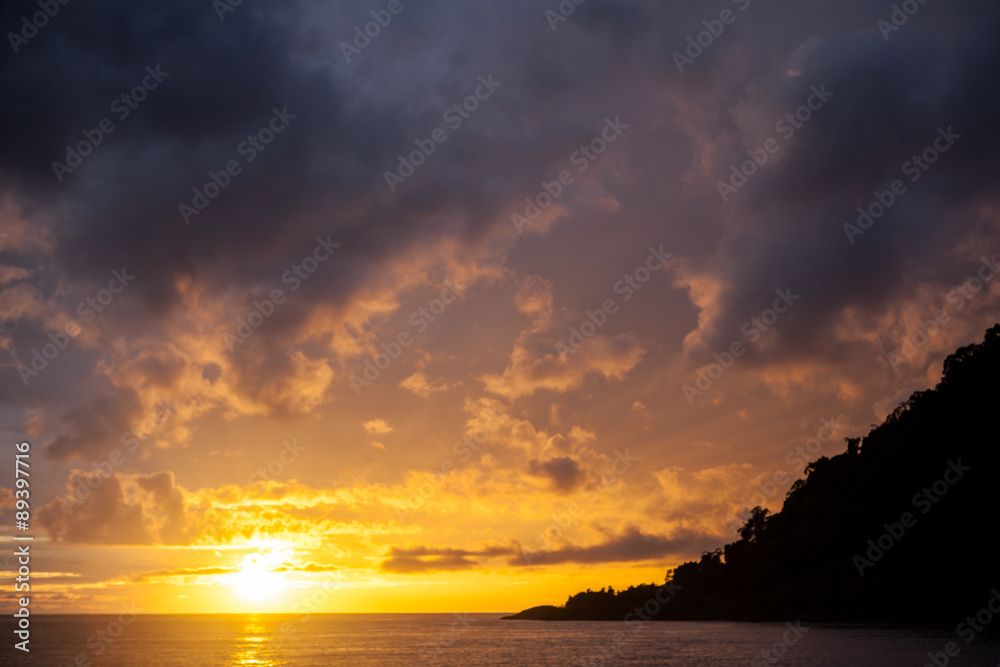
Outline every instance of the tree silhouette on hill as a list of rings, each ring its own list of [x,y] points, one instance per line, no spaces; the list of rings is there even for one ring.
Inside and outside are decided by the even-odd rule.
[[[665,584],[677,591],[652,619],[866,621],[953,621],[979,609],[1000,581],[996,547],[998,536],[996,483],[1000,460],[995,420],[1000,411],[1000,327],[999,323],[988,330],[982,343],[962,347],[944,361],[942,381],[932,390],[915,392],[863,438],[848,438],[846,453],[817,459],[806,466],[805,477],[792,484],[780,512],[773,514],[758,506],[739,531],[739,540],[668,571]],[[571,596],[564,607],[537,607],[508,618],[619,620],[664,587],[646,583],[621,591],[590,591]]]

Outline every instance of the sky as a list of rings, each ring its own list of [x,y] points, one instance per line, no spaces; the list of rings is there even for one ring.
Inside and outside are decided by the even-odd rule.
[[[809,460],[838,454],[914,392],[936,384],[946,355],[979,339],[998,316],[1000,231],[998,102],[1000,5],[979,0],[774,2],[743,0],[688,3],[605,0],[530,2],[177,0],[153,5],[122,2],[2,5],[0,63],[0,400],[0,540],[32,536],[31,605],[36,612],[115,612],[128,602],[144,613],[261,612],[510,611],[563,601],[578,590],[662,581],[669,569],[732,541],[752,505],[776,509]],[[14,443],[29,442],[30,494],[16,496]],[[6,556],[2,598],[12,603],[15,563]],[[28,495],[28,529],[15,528],[17,501]]]

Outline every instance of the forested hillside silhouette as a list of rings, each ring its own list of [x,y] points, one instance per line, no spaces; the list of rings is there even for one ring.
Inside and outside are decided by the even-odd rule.
[[[579,619],[621,620],[660,591],[675,593],[652,618],[701,620],[958,621],[980,609],[1000,583],[998,551],[1000,481],[998,461],[1000,397],[1000,323],[987,331],[984,342],[961,348],[945,360],[941,382],[932,390],[916,392],[863,438],[848,438],[847,451],[831,458],[822,457],[806,466],[806,477],[791,486],[780,512],[772,515],[756,507],[740,532],[740,539],[669,572],[664,587],[648,584],[617,592],[609,588],[572,595],[564,607],[536,607],[509,618],[560,620]]]

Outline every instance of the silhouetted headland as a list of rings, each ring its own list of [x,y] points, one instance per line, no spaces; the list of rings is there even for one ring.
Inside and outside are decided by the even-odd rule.
[[[788,492],[781,511],[773,515],[758,506],[749,513],[736,541],[668,571],[664,585],[645,584],[617,592],[610,588],[573,594],[563,607],[538,606],[505,618],[539,620],[622,620],[656,596],[669,599],[650,618],[658,620],[697,620],[913,622],[957,622],[981,609],[1000,586],[998,559],[998,456],[997,417],[1000,413],[1000,323],[988,330],[983,343],[962,347],[944,361],[942,379],[934,389],[916,392],[863,438],[848,438],[845,453],[812,461]]]

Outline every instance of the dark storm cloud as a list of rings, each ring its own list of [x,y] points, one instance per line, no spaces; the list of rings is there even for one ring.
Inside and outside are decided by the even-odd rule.
[[[132,421],[141,414],[142,408],[133,390],[125,388],[109,387],[96,379],[86,383],[93,388],[93,393],[65,412],[61,418],[63,433],[46,446],[46,452],[58,460],[67,460],[74,456],[94,456],[106,450],[108,446],[118,444],[122,435],[127,432]]]
[[[317,304],[344,304],[387,263],[450,237],[472,242],[509,223],[511,208],[566,166],[568,153],[597,134],[605,117],[621,116],[642,139],[629,187],[666,190],[705,223],[674,254],[707,254],[704,270],[727,285],[705,345],[726,348],[744,321],[769,305],[774,289],[789,286],[803,298],[779,326],[782,355],[847,354],[827,333],[834,317],[848,304],[873,314],[904,292],[914,265],[937,265],[933,278],[961,274],[962,262],[942,257],[979,223],[973,212],[990,198],[998,160],[997,97],[999,7],[976,2],[929,3],[887,42],[874,22],[889,15],[891,3],[865,1],[792,7],[756,1],[681,75],[672,56],[720,10],[719,6],[588,1],[552,32],[541,5],[531,2],[413,3],[348,65],[338,47],[376,4],[245,2],[220,20],[210,2],[185,0],[152,6],[121,2],[65,5],[16,55],[8,48],[0,57],[0,85],[11,101],[0,108],[0,183],[27,217],[53,231],[53,252],[0,250],[4,264],[38,269],[27,280],[51,303],[58,304],[57,283],[96,283],[114,266],[134,266],[139,278],[101,326],[129,339],[145,337],[152,346],[183,314],[179,284],[192,279],[212,295],[254,296],[276,284],[284,271],[309,251],[317,235],[331,235],[344,251],[233,356],[237,381],[254,400],[280,405],[282,395],[264,387],[289,385],[294,371],[284,352],[299,342]],[[836,96],[784,145],[781,159],[759,172],[723,205],[713,185],[756,144],[742,132],[752,124],[767,136],[774,121],[804,101],[810,86],[825,84]],[[868,233],[849,245],[841,226],[896,176],[903,161],[933,140],[938,126],[952,126],[964,138]],[[491,74],[502,84],[395,193],[382,175],[442,123],[442,112]],[[110,394],[67,402],[63,431],[49,449],[60,456],[91,452],[97,440],[114,431],[81,416],[113,399]],[[116,127],[81,165],[58,182],[51,165],[108,116]],[[243,170],[187,225],[178,209],[233,159]],[[149,66],[168,73],[124,119],[117,118],[111,102],[143,81]],[[269,122],[276,108],[289,119],[286,128],[248,163],[237,147]],[[40,319],[17,318],[3,326],[22,354],[46,336]],[[153,383],[169,383],[178,376],[177,363],[165,352],[140,368]],[[34,2],[16,2],[0,8],[0,28],[17,31],[22,16],[38,10]],[[689,193],[676,185],[712,141],[706,172],[696,174]],[[687,225],[655,211],[635,210],[652,227]],[[19,383],[14,366],[4,367],[3,382]],[[112,409],[124,419],[136,407]],[[29,391],[12,401],[38,401]],[[756,120],[737,119],[750,107]]]
[[[468,56],[468,63],[411,64],[417,54],[433,59],[437,47],[410,41],[401,25],[376,39],[360,62],[348,67],[337,54],[328,61],[309,61],[299,47],[308,23],[297,4],[276,3],[240,8],[220,22],[209,4],[185,1],[151,9],[122,3],[66,8],[16,58],[6,54],[0,80],[5,89],[18,91],[19,104],[4,106],[0,121],[15,136],[0,164],[9,179],[21,185],[25,196],[60,196],[69,206],[56,256],[71,276],[84,277],[117,262],[132,261],[154,277],[141,285],[148,307],[160,313],[176,303],[171,278],[189,272],[220,287],[265,279],[275,263],[293,258],[288,246],[333,231],[351,252],[373,263],[430,235],[476,233],[492,220],[511,190],[497,187],[496,179],[531,182],[535,175],[517,176],[526,157],[536,164],[573,144],[554,140],[601,121],[557,113],[558,125],[534,120],[533,108],[549,81],[534,76],[540,59],[530,52],[512,65],[500,50],[446,39],[450,57]],[[441,111],[471,93],[478,76],[493,72],[504,85],[440,152],[395,197],[387,190],[382,172],[397,167],[397,157],[441,123]],[[176,209],[231,159],[242,161],[236,146],[267,123],[274,107],[296,117],[186,229]],[[66,144],[76,144],[106,116],[117,126],[76,170],[57,183],[51,163],[64,160]],[[170,74],[122,121],[109,110],[113,100],[140,82],[149,64]],[[475,5],[461,10],[428,4],[408,8],[423,29],[456,20],[486,22],[487,8]],[[508,38],[525,42],[539,33],[536,13],[514,9]],[[349,38],[348,26],[368,16],[362,9],[321,7],[344,27],[332,40]],[[576,82],[595,72],[571,63],[555,70],[577,70]],[[32,5],[7,8],[7,25]],[[329,281],[350,286],[350,276],[333,275]],[[467,160],[477,160],[470,180]]]
[[[483,567],[490,558],[509,556],[508,566],[537,566],[570,563],[591,564],[633,562],[682,556],[688,558],[717,543],[717,537],[698,535],[684,530],[672,538],[644,533],[637,526],[627,526],[620,535],[611,535],[602,543],[584,547],[570,545],[547,551],[526,551],[516,542],[511,546],[498,546],[475,550],[469,550],[420,546],[403,548],[391,547],[380,567],[383,571],[405,574],[415,574],[437,571],[456,571]]]
[[[64,497],[58,497],[40,509],[37,516],[39,522],[53,540],[79,544],[132,545],[166,544],[177,545],[189,543],[192,535],[187,524],[182,490],[174,484],[173,472],[160,472],[148,475],[129,476],[129,480],[147,494],[145,498],[126,491],[127,481],[114,471],[105,477],[99,470],[89,472],[73,471],[67,483],[68,494]]]
[[[113,474],[104,480],[98,472],[71,475],[68,487],[86,489],[89,482],[94,491],[78,505],[59,497],[38,511],[38,521],[53,540],[74,543],[113,544],[151,544],[155,541],[153,535],[145,524],[143,508],[139,503],[128,503],[119,477]]]
[[[338,53],[327,61],[309,61],[297,44],[308,25],[294,3],[242,7],[219,21],[209,3],[181,2],[149,9],[126,3],[66,7],[17,54],[3,53],[0,84],[18,99],[0,109],[0,123],[8,136],[0,161],[0,176],[23,210],[54,218],[55,250],[44,260],[3,256],[6,262],[44,267],[46,280],[94,281],[112,266],[130,265],[140,274],[128,306],[107,315],[117,335],[154,335],[168,326],[180,307],[177,279],[195,278],[216,294],[231,291],[251,295],[275,285],[283,271],[309,251],[316,235],[333,235],[351,254],[337,258],[268,327],[234,355],[244,386],[265,389],[268,380],[289,377],[288,361],[267,351],[289,349],[316,302],[343,302],[383,263],[425,241],[454,234],[476,238],[497,215],[508,195],[529,144],[532,160],[547,159],[570,143],[554,141],[559,133],[573,133],[574,120],[536,132],[527,120],[531,96],[497,93],[441,152],[393,196],[382,175],[441,123],[441,110],[471,93],[480,76],[488,76],[504,59],[416,68],[406,45],[429,54],[436,46],[410,43],[402,26],[382,38],[353,69],[344,65]],[[243,168],[205,210],[185,224],[178,209],[231,160],[238,160]],[[65,146],[85,139],[106,117],[116,126],[60,184],[50,163],[67,162]],[[275,108],[288,118],[287,127],[249,163],[239,149],[247,136],[267,126]],[[163,70],[162,81],[122,120],[112,102],[147,77],[147,66]],[[26,351],[46,336],[40,321],[11,329],[15,349]],[[67,434],[49,448],[64,455],[90,451],[92,438]],[[320,7],[341,27],[366,18],[367,13],[352,7]],[[0,25],[16,25],[21,16],[36,9],[30,2],[4,6]],[[433,25],[453,10],[429,5],[419,8],[425,25]],[[147,363],[151,381],[163,378],[167,359]],[[515,120],[515,134],[498,128],[504,119]],[[81,430],[71,414],[63,422],[71,432]],[[480,7],[467,19],[485,21]],[[9,365],[5,380],[17,381]],[[456,54],[472,47],[455,43]]]
[[[544,461],[534,460],[529,461],[529,474],[547,477],[551,482],[554,489],[562,493],[569,493],[579,486],[585,475],[579,461],[570,457],[559,457]]]
[[[552,565],[564,563],[583,563],[588,564],[626,562],[660,559],[670,556],[680,556],[689,557],[717,542],[717,537],[702,536],[682,531],[677,537],[669,538],[663,536],[645,534],[637,526],[629,526],[619,535],[610,537],[603,543],[587,547],[569,546],[547,551],[521,553],[517,558],[512,558],[508,564],[516,566],[525,566]]]
[[[445,548],[435,548],[419,546],[410,548],[392,547],[379,567],[384,571],[401,574],[413,574],[440,571],[454,571],[470,569],[480,566],[480,559],[509,554],[512,549],[504,547],[489,548],[475,551]]]
[[[311,60],[299,45],[309,24],[296,4],[278,3],[239,8],[220,23],[209,3],[181,2],[149,9],[124,3],[64,7],[16,56],[5,52],[0,70],[0,86],[16,93],[17,103],[3,106],[0,123],[10,137],[0,160],[0,176],[23,208],[42,204],[57,234],[48,269],[68,281],[95,280],[112,266],[127,264],[140,271],[133,307],[114,317],[118,333],[133,336],[166,326],[179,307],[178,278],[195,278],[213,292],[250,291],[273,283],[319,234],[331,234],[351,253],[324,270],[322,286],[309,284],[310,299],[293,303],[259,340],[281,345],[298,330],[316,301],[343,302],[383,263],[430,240],[455,235],[475,240],[501,216],[510,197],[535,187],[545,163],[563,161],[569,149],[600,128],[603,110],[579,114],[575,99],[558,100],[548,87],[554,77],[567,80],[561,88],[572,93],[582,80],[609,65],[561,55],[544,33],[546,26],[535,8],[513,7],[505,37],[484,45],[445,37],[449,21],[497,24],[499,7],[474,4],[460,9],[433,3],[412,7],[405,18],[442,35],[432,44],[407,36],[405,21],[375,41],[355,65],[347,66],[335,49],[328,59]],[[495,73],[502,86],[396,194],[389,192],[383,174],[442,122],[442,110],[472,93],[480,77]],[[205,210],[184,223],[178,209],[234,158],[243,168]],[[73,172],[56,179],[51,162],[66,162],[66,145],[79,143],[107,117],[116,127]],[[266,126],[275,108],[293,119],[249,164],[238,148],[247,136]],[[122,120],[112,111],[113,101],[144,80],[148,67],[162,68],[164,79]],[[312,7],[341,28],[330,40],[350,39],[348,27],[368,15],[356,7]],[[5,7],[0,23],[13,26],[34,5],[22,3]],[[504,39],[539,49],[510,59]],[[27,333],[13,339],[16,349],[29,349]],[[535,75],[547,61],[550,75]],[[534,110],[553,104],[547,115]]]
[[[836,94],[790,139],[782,142],[784,159],[757,172],[721,209],[731,223],[713,258],[713,272],[728,284],[721,316],[708,340],[708,347],[723,348],[739,336],[740,325],[769,306],[774,289],[789,287],[803,298],[778,324],[773,353],[786,358],[848,358],[850,346],[834,338],[833,329],[844,308],[853,307],[869,318],[885,312],[887,306],[909,294],[915,280],[929,280],[945,286],[967,275],[978,262],[976,252],[991,254],[995,246],[984,245],[960,256],[948,252],[967,243],[971,234],[985,231],[981,210],[996,199],[991,177],[1000,165],[1000,132],[993,113],[1000,101],[995,82],[1000,74],[1000,45],[990,37],[1000,26],[1000,9],[976,2],[927,5],[886,42],[873,21],[813,38],[796,56],[801,74],[771,85],[769,93],[755,102],[761,109],[763,136],[778,136],[769,125],[806,101],[810,86],[823,84]],[[843,226],[857,221],[857,208],[874,202],[874,190],[884,191],[898,178],[908,189],[882,218],[851,244]],[[962,136],[916,183],[902,172],[903,165],[937,140],[939,127]],[[714,165],[709,178],[727,180],[731,164],[746,161],[745,148],[760,148],[759,142],[738,136]],[[888,8],[875,15],[888,18]]]

